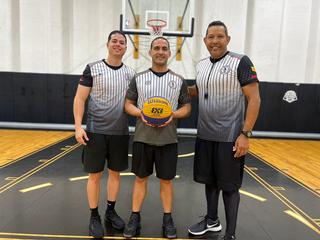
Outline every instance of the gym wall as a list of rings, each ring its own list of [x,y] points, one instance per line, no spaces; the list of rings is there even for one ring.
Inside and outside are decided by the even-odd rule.
[[[25,73],[0,72],[0,80],[1,84],[0,93],[0,121],[43,123],[62,123],[73,124],[73,109],[72,111],[73,100],[80,75],[45,74]],[[260,82],[261,106],[260,114],[256,124],[254,130],[259,131],[293,132],[304,133],[320,133],[320,84],[301,84]],[[197,101],[193,100],[193,109],[191,118],[180,121],[179,127],[186,128],[196,128],[197,117]],[[296,92],[296,96],[285,96],[288,91]],[[195,80],[187,80],[188,84],[194,84]],[[130,122],[132,126],[134,122],[132,118]]]

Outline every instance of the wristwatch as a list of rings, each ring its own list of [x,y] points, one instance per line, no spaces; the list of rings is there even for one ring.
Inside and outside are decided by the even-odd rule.
[[[252,131],[246,131],[242,130],[241,133],[242,134],[248,138],[252,137]]]

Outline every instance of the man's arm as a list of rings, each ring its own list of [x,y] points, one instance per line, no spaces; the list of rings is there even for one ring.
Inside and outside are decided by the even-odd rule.
[[[136,101],[131,100],[127,99],[125,101],[125,112],[132,116],[139,117],[141,117],[141,110],[137,107],[136,106]]]
[[[177,119],[189,117],[191,113],[191,103],[187,103],[183,105],[178,109],[172,113],[172,115],[173,119]]]
[[[73,108],[75,124],[75,137],[78,142],[84,145],[86,145],[85,140],[87,141],[89,140],[84,130],[81,126],[85,108],[85,103],[90,93],[91,89],[91,87],[87,87],[79,84],[77,90],[76,95],[74,99],[74,103]]]
[[[254,82],[243,87],[242,89],[248,103],[247,106],[246,114],[243,129],[241,130],[246,131],[251,131],[253,128],[259,113],[260,105],[260,101],[259,86],[257,82]],[[235,157],[240,157],[244,155],[248,152],[249,146],[249,139],[245,136],[242,134],[240,134],[235,143]]]
[[[250,131],[252,130],[257,119],[260,107],[260,101],[261,103],[259,91],[259,86],[257,82],[247,85],[242,88],[244,94],[247,100],[247,107],[243,130],[246,131]]]
[[[188,91],[191,98],[197,97],[198,95],[198,90],[196,85],[194,84],[195,85],[188,86]]]
[[[130,100],[131,99],[126,99],[125,102],[125,112],[132,116],[140,118],[144,124],[149,125],[147,126],[155,127],[147,122],[144,118],[141,110],[137,107],[136,106],[136,101]]]

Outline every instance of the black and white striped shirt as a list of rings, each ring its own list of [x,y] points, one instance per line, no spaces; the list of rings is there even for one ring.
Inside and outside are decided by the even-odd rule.
[[[173,111],[177,110],[179,106],[190,102],[190,98],[188,93],[186,81],[179,75],[170,70],[164,73],[160,73],[154,72],[150,69],[147,70],[136,75],[134,79],[131,81],[126,98],[136,102],[139,109],[142,109],[144,102],[149,98],[156,96],[166,98],[170,103]],[[135,131],[134,140],[132,141],[147,143],[147,144],[161,146],[177,142],[176,121],[172,121],[168,126],[161,128],[156,128],[145,125],[138,117]]]
[[[242,55],[231,52],[227,52],[224,56],[219,59],[213,59],[208,57],[200,61],[197,65],[196,70],[197,74],[196,79],[196,84],[198,89],[199,99],[198,135],[199,138],[212,141],[225,142],[234,142],[242,129],[244,121],[245,105],[245,97],[242,91],[242,87],[248,84],[258,81],[255,69],[251,61],[246,55]]]
[[[116,67],[108,65],[104,59],[87,65],[79,82],[79,84],[89,87],[91,87],[90,95],[88,100],[87,121],[87,131],[97,133],[111,135],[124,135],[128,134],[128,122],[127,115],[124,111],[124,105],[125,95],[129,85],[130,81],[134,76],[134,70],[124,64]]]

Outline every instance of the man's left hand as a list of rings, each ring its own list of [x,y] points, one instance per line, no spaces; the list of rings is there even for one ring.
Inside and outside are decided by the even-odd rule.
[[[246,155],[249,149],[249,139],[245,136],[242,134],[240,134],[236,140],[235,145],[233,149],[233,151],[235,151],[234,157],[237,158],[241,157],[242,156]]]

